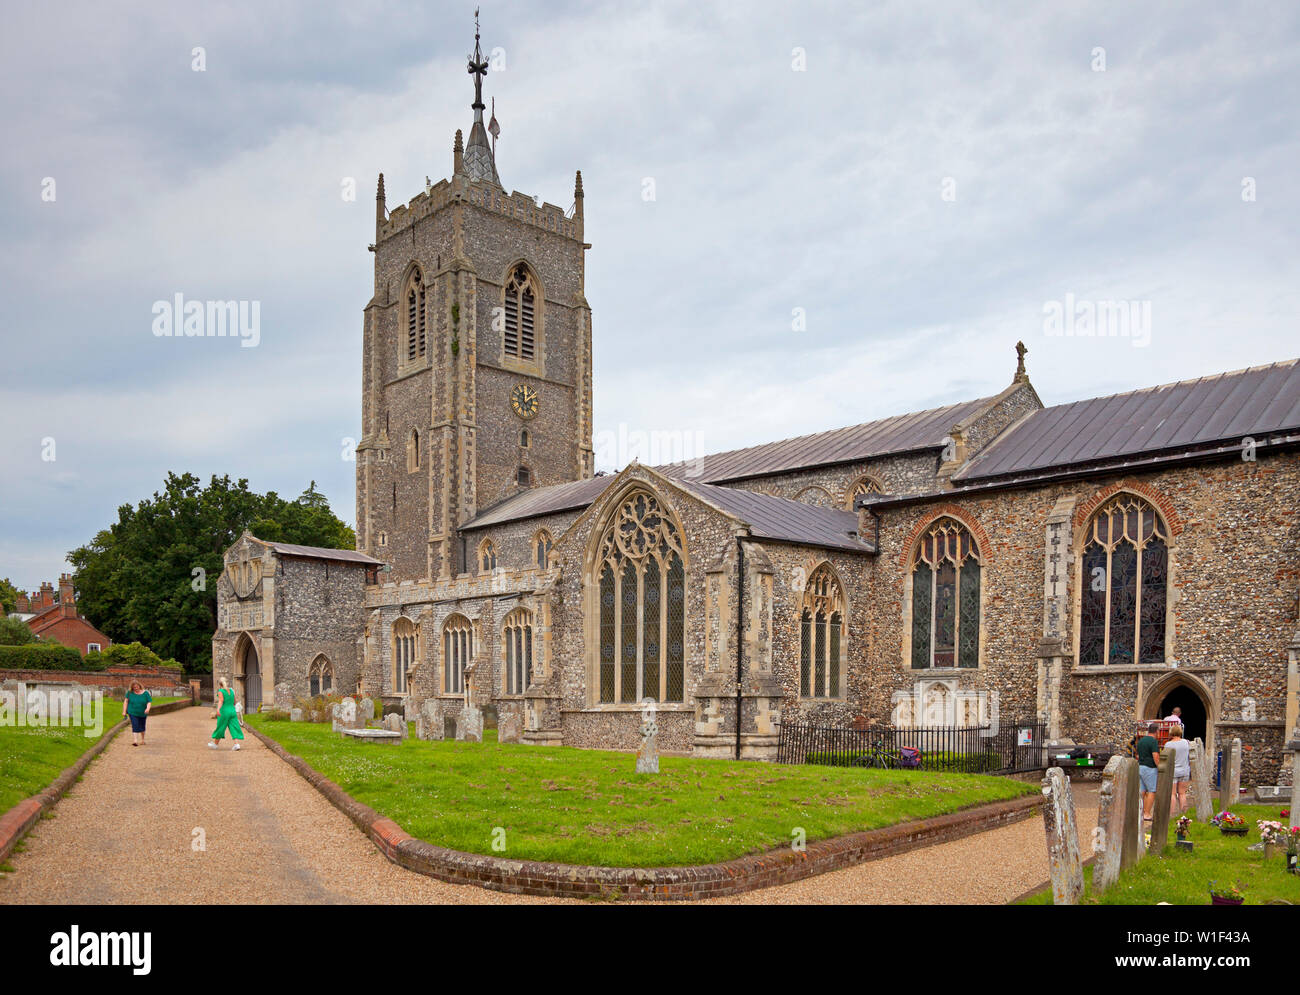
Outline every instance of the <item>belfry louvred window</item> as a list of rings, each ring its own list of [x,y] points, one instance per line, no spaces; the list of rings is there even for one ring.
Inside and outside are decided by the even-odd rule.
[[[981,573],[980,552],[969,531],[953,518],[940,518],[926,531],[916,549],[912,572],[911,664],[914,669],[962,667],[975,668],[979,663]]]
[[[515,268],[506,286],[504,308],[504,350],[506,355],[528,360],[535,359],[536,339],[536,291],[535,282],[527,268],[521,264]]]
[[[406,298],[407,310],[407,361],[412,362],[426,354],[426,324],[425,289],[423,279],[418,270],[412,273],[409,280]]]
[[[599,574],[597,597],[599,642],[598,699],[601,703],[634,703],[650,698],[660,702],[681,702],[684,698],[684,635],[685,583],[682,536],[656,497],[640,490],[627,498],[602,536],[597,563]]]
[[[1134,495],[1120,494],[1101,505],[1085,531],[1082,553],[1079,665],[1084,666],[1104,665],[1161,664],[1166,663],[1166,619],[1168,572],[1168,539],[1165,525],[1150,504]]]

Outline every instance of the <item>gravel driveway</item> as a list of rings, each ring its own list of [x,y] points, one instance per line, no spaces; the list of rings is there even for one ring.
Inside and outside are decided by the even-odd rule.
[[[119,734],[54,810],[56,818],[41,821],[27,838],[25,851],[10,857],[15,872],[0,876],[0,904],[140,904],[356,903],[549,904],[548,900],[446,884],[390,864],[358,829],[290,768],[249,734],[240,752],[204,746],[214,724],[206,708],[191,708],[151,718],[146,747],[132,748],[129,735]],[[786,885],[718,901],[733,904],[854,903],[1002,903],[1048,879],[1042,820],[1036,817],[1019,824]],[[1075,785],[1081,840],[1086,851],[1096,813],[1096,786]]]

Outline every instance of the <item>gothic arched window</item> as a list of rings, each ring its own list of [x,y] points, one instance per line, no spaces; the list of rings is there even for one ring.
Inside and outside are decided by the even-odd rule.
[[[409,618],[401,617],[393,623],[392,672],[392,689],[394,694],[407,694],[409,673],[416,666],[417,658],[418,627]]]
[[[484,539],[479,546],[479,562],[480,568],[483,573],[489,573],[496,569],[497,563],[497,557],[495,547],[490,539]]]
[[[522,695],[532,680],[533,646],[533,621],[531,613],[523,608],[516,608],[507,615],[503,623],[502,636],[505,677],[505,693],[511,695]]]
[[[332,665],[326,656],[322,654],[316,657],[309,668],[309,696],[314,697],[324,694],[329,694],[333,686],[333,670]]]
[[[882,489],[878,481],[872,477],[864,475],[856,480],[849,488],[847,492],[847,510],[855,510],[855,503],[857,498],[864,495],[881,493]]]
[[[405,296],[407,329],[406,362],[411,363],[426,354],[426,293],[423,278],[417,266],[408,278]]]
[[[806,698],[839,698],[842,692],[843,627],[845,611],[842,589],[835,575],[827,565],[822,565],[810,576],[804,591],[800,622],[801,643],[800,658],[800,694]]]
[[[503,346],[506,355],[526,360],[534,360],[536,348],[536,307],[539,294],[536,281],[526,265],[521,263],[515,267],[506,285],[504,297],[504,323]]]
[[[1164,522],[1149,503],[1131,494],[1119,494],[1104,503],[1090,520],[1083,537],[1081,555],[1081,596],[1079,665],[1084,666],[1103,665],[1162,664],[1166,662],[1166,618],[1168,575],[1168,534]]]
[[[940,518],[927,529],[917,546],[912,569],[911,665],[915,669],[953,667],[973,668],[979,665],[981,574],[980,552],[968,529],[952,518]]]
[[[535,562],[538,569],[543,570],[547,569],[549,564],[549,556],[552,546],[552,537],[547,530],[541,529],[534,538],[534,544]]]
[[[464,692],[465,669],[473,655],[473,633],[472,624],[465,616],[457,614],[449,617],[443,626],[444,670],[443,694],[460,694]]]
[[[684,698],[684,638],[685,584],[682,535],[656,496],[640,490],[624,500],[601,537],[595,569],[599,578],[597,603],[599,635],[596,700],[602,703],[633,703],[649,697],[660,702],[681,702]]]

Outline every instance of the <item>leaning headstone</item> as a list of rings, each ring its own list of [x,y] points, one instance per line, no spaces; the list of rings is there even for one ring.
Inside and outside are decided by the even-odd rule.
[[[520,743],[522,738],[521,734],[522,730],[520,716],[515,712],[509,712],[498,716],[498,743]]]
[[[1235,808],[1239,797],[1240,779],[1241,744],[1240,738],[1234,738],[1224,752],[1223,761],[1223,768],[1221,772],[1219,806],[1221,812],[1230,811]]]
[[[1058,766],[1048,769],[1042,781],[1042,791],[1045,800],[1043,815],[1046,833],[1053,901],[1057,905],[1073,905],[1078,903],[1083,891],[1083,878],[1074,808],[1069,780]]]
[[[1202,740],[1198,737],[1194,742],[1193,757],[1191,765],[1191,792],[1197,820],[1205,824],[1213,817],[1214,811],[1209,779],[1209,760]]]
[[[456,726],[455,739],[470,742],[481,742],[483,731],[483,713],[479,708],[472,706],[466,706],[461,712],[460,718]]]
[[[434,698],[428,698],[422,704],[416,719],[417,737],[422,740],[440,740],[444,738],[444,724],[440,701]]]
[[[1121,855],[1121,872],[1137,863],[1146,855],[1142,836],[1143,812],[1140,772],[1137,760],[1129,757],[1132,761],[1128,777],[1123,786],[1125,791],[1122,850]]]
[[[1126,809],[1129,793],[1127,784],[1137,778],[1135,759],[1115,754],[1110,758],[1103,772],[1100,788],[1097,826],[1094,837],[1094,859],[1092,884],[1095,892],[1099,894],[1115,883],[1123,866],[1122,859],[1125,845]]]
[[[404,740],[409,732],[406,724],[402,715],[394,712],[385,715],[383,725],[384,729],[399,733]]]
[[[1169,828],[1174,773],[1175,751],[1168,746],[1163,750],[1159,769],[1153,811],[1151,835],[1150,854],[1156,856],[1161,854],[1166,845]]]
[[[290,719],[294,722],[300,722],[304,721],[304,709],[296,707],[290,710]]]
[[[362,727],[368,722],[375,718],[375,708],[374,701],[369,696],[365,696],[360,699],[357,708],[358,720]]]
[[[641,728],[642,742],[638,750],[635,771],[639,774],[646,773],[659,774],[659,757],[657,749],[657,723],[651,718],[644,722]]]

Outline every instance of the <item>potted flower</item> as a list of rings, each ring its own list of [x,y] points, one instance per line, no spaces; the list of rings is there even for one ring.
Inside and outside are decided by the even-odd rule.
[[[1176,833],[1176,848],[1184,850],[1192,850],[1194,844],[1187,838],[1191,823],[1191,819],[1185,815],[1180,817],[1175,827]]]
[[[1208,883],[1212,905],[1241,905],[1244,901],[1244,890],[1239,881],[1230,885],[1220,886],[1213,880]]]
[[[1225,810],[1218,815],[1217,822],[1222,835],[1228,835],[1245,836],[1250,829],[1243,818]]]
[[[1300,851],[1300,827],[1293,827],[1288,830],[1285,837],[1286,855],[1286,863],[1289,873],[1300,875],[1300,860],[1298,860],[1298,851]]]
[[[1277,850],[1287,846],[1288,838],[1290,834],[1288,828],[1278,821],[1270,820],[1257,820],[1257,826],[1260,832],[1265,861],[1271,859]]]

